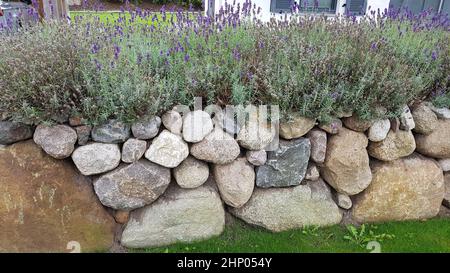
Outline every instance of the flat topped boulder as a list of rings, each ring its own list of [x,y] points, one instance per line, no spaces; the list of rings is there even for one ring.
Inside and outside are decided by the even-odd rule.
[[[342,218],[342,214],[333,199],[329,187],[321,180],[313,182],[310,182],[306,185],[300,185],[295,187],[283,188],[273,188],[267,189],[255,188],[252,196],[248,202],[243,206],[239,208],[233,208],[229,211],[237,217],[250,224],[260,226],[275,232],[301,228],[307,226],[326,226],[340,223]]]
[[[75,241],[80,244],[82,252],[107,251],[113,244],[115,225],[113,218],[107,213],[94,194],[90,179],[78,173],[70,161],[54,159],[47,155],[32,141],[27,141],[14,144],[6,148],[0,148],[0,191],[2,198],[0,198],[0,252],[68,252],[67,247],[70,241]]]
[[[142,207],[153,202],[165,191],[169,184],[171,179],[170,169],[168,169],[143,159],[129,165],[125,164],[114,170],[98,178],[94,183],[94,189],[99,199],[103,205],[119,210],[130,210]]]
[[[268,188],[269,187],[285,187],[299,185],[305,176],[310,155],[310,143],[309,139],[304,138],[300,138],[295,140],[289,141],[280,140],[278,149],[267,153],[267,160],[265,164],[257,168],[256,175],[256,183],[258,187]]]
[[[362,193],[356,196],[354,203],[352,214],[355,219],[360,222],[371,222],[394,221],[431,218],[437,215],[444,197],[444,183],[443,172],[435,161],[416,154],[390,162],[383,162],[379,161],[371,163],[373,178],[369,187]]]
[[[396,132],[390,130],[386,138],[379,142],[371,142],[368,147],[368,151],[369,155],[380,160],[385,161],[390,161],[394,160],[411,155],[416,149],[416,145],[414,136],[411,131],[406,131],[400,130]]]
[[[224,228],[225,222],[225,212],[222,203],[218,194],[212,187],[204,185],[194,189],[183,189],[173,184],[157,201],[143,208],[132,211],[128,223],[125,228],[122,235],[121,244],[126,247],[133,248],[140,248],[162,246],[182,242],[191,242],[210,238],[221,234]]]

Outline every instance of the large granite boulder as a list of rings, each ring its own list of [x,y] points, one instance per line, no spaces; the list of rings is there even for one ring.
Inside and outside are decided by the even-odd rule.
[[[332,198],[331,192],[328,186],[321,180],[313,182],[310,182],[306,185],[300,185],[295,187],[283,188],[273,188],[267,189],[255,188],[252,196],[248,202],[243,206],[239,208],[231,208],[231,213],[249,224],[260,226],[275,232],[301,228],[307,226],[325,226],[337,224],[341,221],[342,215],[338,207]]]
[[[371,164],[373,174],[373,178],[369,187],[362,193],[355,198],[352,214],[355,219],[359,222],[375,222],[401,220],[424,219],[433,217],[437,215],[444,197],[444,183],[443,172],[435,161],[416,154],[414,154],[408,157],[389,162],[376,161]]]
[[[153,247],[167,245],[179,242],[191,242],[209,238],[221,234],[224,228],[225,222],[225,212],[218,193],[211,187],[206,185],[193,189],[182,189],[176,185],[172,184],[162,196],[155,202],[145,207],[133,211],[122,235],[121,244],[126,247],[135,248]]]
[[[99,177],[94,183],[94,189],[99,199],[103,205],[119,210],[130,210],[142,207],[155,201],[167,188],[171,180],[170,169],[158,165],[143,159],[131,164],[122,166],[114,170]]]
[[[67,248],[69,242],[74,241],[79,243],[82,252],[104,251],[112,247],[115,228],[114,220],[104,209],[93,192],[91,183],[89,179],[78,173],[70,161],[53,159],[44,152],[32,141],[27,141],[14,144],[6,148],[0,148],[0,208],[0,252],[70,252]]]
[[[438,124],[433,132],[428,135],[422,135],[418,134],[415,136],[416,138],[417,151],[422,154],[430,157],[446,159],[444,158],[450,158],[450,120],[438,120]]]
[[[346,128],[342,128],[339,133],[339,134],[331,136],[328,142],[326,157],[325,161],[321,169],[321,175],[335,190],[341,193],[349,195],[354,195],[359,193],[365,189],[370,184],[372,177],[369,165],[369,157],[366,148],[368,144],[368,138],[362,133],[355,132]]]
[[[258,187],[266,188],[271,187],[285,187],[299,185],[305,176],[310,155],[310,143],[309,139],[303,138],[298,138],[298,139],[291,141],[280,140],[279,144],[279,148],[275,151],[268,152],[268,157],[265,165],[258,167],[256,174],[256,183]]]

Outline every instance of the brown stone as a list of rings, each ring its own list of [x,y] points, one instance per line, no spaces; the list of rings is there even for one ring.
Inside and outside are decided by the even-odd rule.
[[[346,118],[343,119],[343,122],[346,127],[354,131],[360,132],[364,132],[370,128],[373,122],[372,121],[364,120],[360,119],[358,116],[354,115],[353,116]]]
[[[369,157],[366,150],[368,143],[368,139],[363,133],[359,133],[345,128],[344,127],[340,130],[339,134],[331,136],[328,142],[325,162],[321,170],[322,177],[337,191],[349,195],[354,195],[359,193],[365,189],[370,183],[372,177],[369,165]]]
[[[380,160],[385,161],[390,161],[395,160],[399,158],[407,156],[412,154],[416,148],[414,136],[411,131],[406,131],[400,130],[396,132],[390,130],[387,136],[383,141],[377,142],[371,142],[368,148],[369,155]]]
[[[130,213],[129,211],[122,210],[118,210],[114,212],[114,217],[117,223],[122,224],[126,224],[128,222]]]
[[[69,160],[56,160],[47,155],[32,141],[18,143],[0,150],[0,192],[2,196],[0,200],[0,252],[69,252],[68,245],[79,243],[81,248],[81,252],[104,251],[111,247],[113,243],[115,226],[114,220],[105,210],[95,196],[89,179],[79,174]]]
[[[433,217],[438,214],[444,195],[444,183],[443,172],[435,161],[416,154],[414,154],[408,157],[389,162],[376,161],[371,164],[373,176],[370,186],[362,193],[355,198],[352,215],[358,222],[375,222],[401,220],[424,219]]]
[[[431,157],[443,159],[450,158],[450,120],[438,120],[438,124],[434,131],[428,135],[422,135],[418,134],[415,136],[416,138],[417,151],[422,154]]]

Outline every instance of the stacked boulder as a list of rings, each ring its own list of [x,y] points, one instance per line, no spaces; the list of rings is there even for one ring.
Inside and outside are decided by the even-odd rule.
[[[350,214],[357,222],[371,222],[430,218],[437,215],[442,204],[450,206],[450,120],[445,109],[438,109],[426,102],[410,107],[405,106],[400,118],[367,121],[350,114],[343,114],[326,124],[319,124],[316,120],[293,114],[277,126],[256,121],[251,117],[259,117],[259,112],[251,113],[249,121],[230,126],[230,116],[217,114],[213,115],[201,110],[189,111],[181,114],[174,109],[160,116],[145,117],[130,125],[114,120],[93,127],[86,125],[82,118],[71,118],[67,124],[31,127],[6,121],[0,122],[0,144],[9,145],[0,149],[0,160],[8,161],[8,157],[14,157],[20,141],[34,138],[26,144],[41,148],[48,155],[39,155],[52,160],[63,159],[66,165],[72,160],[82,179],[92,180],[93,190],[99,202],[93,206],[102,216],[103,230],[111,230],[111,217],[119,225],[124,225],[120,243],[126,247],[135,248],[150,247],[204,239],[221,234],[224,228],[226,211],[252,225],[260,226],[275,232],[307,226],[325,226],[341,223],[344,213]],[[36,179],[33,168],[27,166],[27,171]],[[102,207],[108,207],[112,217]]]

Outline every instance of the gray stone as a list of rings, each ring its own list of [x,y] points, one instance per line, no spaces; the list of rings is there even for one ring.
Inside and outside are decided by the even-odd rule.
[[[386,119],[382,120],[379,120],[375,121],[369,129],[368,133],[368,137],[370,141],[375,142],[379,142],[384,140],[387,136],[390,130],[391,124],[390,120]]]
[[[168,168],[174,168],[178,166],[189,154],[189,150],[188,146],[179,135],[174,134],[166,130],[163,130],[158,137],[155,138],[147,151],[146,150],[145,156],[148,160]]]
[[[431,133],[435,130],[438,125],[438,119],[436,115],[425,103],[420,103],[417,107],[413,108],[412,113],[416,126],[414,129],[414,132],[421,134],[427,135]]]
[[[321,123],[319,126],[319,128],[330,134],[335,135],[333,134],[338,134],[340,129],[343,127],[343,124],[341,120],[337,118],[336,118],[327,123]]]
[[[450,172],[450,158],[446,158],[448,159],[439,159],[438,162],[440,166],[444,172]]]
[[[169,184],[171,179],[170,170],[146,160],[141,160],[129,165],[124,165],[98,178],[94,183],[95,192],[103,205],[118,210],[131,210],[145,206],[155,201],[165,191]]]
[[[404,106],[402,113],[400,116],[400,129],[402,130],[409,131],[414,129],[415,127],[415,122],[413,118],[412,114],[408,106]]]
[[[133,124],[131,128],[133,134],[135,138],[145,140],[152,139],[158,134],[160,125],[161,125],[161,120],[162,119],[157,116],[153,116],[151,117],[146,117],[141,119]]]
[[[316,164],[312,163],[309,163],[305,177],[305,180],[313,181],[317,181],[320,177],[320,173],[318,168]]]
[[[330,190],[326,184],[321,180],[315,182],[311,182],[306,185],[300,185],[295,187],[283,188],[273,188],[267,189],[255,188],[252,196],[248,202],[240,208],[233,208],[229,211],[237,217],[250,224],[260,226],[272,231],[277,232],[293,229],[298,229],[307,226],[325,226],[337,224],[341,221],[342,215],[338,207],[332,199]]]
[[[83,126],[79,126],[74,128],[77,134],[78,144],[79,145],[86,145],[90,139],[91,127],[92,126],[88,126],[84,125]]]
[[[229,112],[225,111],[220,112],[214,114],[213,122],[215,126],[221,128],[226,132],[232,135],[234,135],[238,134],[240,130],[240,126],[236,120],[235,122],[234,114],[233,110]]]
[[[206,182],[209,176],[209,167],[207,163],[198,160],[191,156],[188,156],[179,166],[174,169],[173,173],[176,181],[181,188],[188,188],[186,189],[196,188],[200,186]]]
[[[450,119],[450,109],[446,108],[440,108],[436,107],[431,103],[426,103],[427,106],[436,114],[439,119]]]
[[[195,143],[202,141],[213,129],[213,124],[209,114],[200,110],[187,113],[183,118],[183,128],[182,132],[184,140],[188,142]]]
[[[126,141],[130,136],[130,126],[116,120],[109,120],[107,123],[93,127],[91,134],[93,140],[97,142],[108,143],[122,143]]]
[[[122,151],[122,161],[126,163],[130,163],[135,162],[142,158],[147,148],[147,143],[145,140],[133,139],[129,139],[123,144]]]
[[[305,176],[310,155],[310,140],[305,138],[300,138],[292,141],[288,141],[280,140],[279,149],[275,151],[268,152],[268,159],[266,164],[257,168],[257,176],[256,183],[258,187],[268,188],[269,187],[283,187],[299,185]]]
[[[53,157],[57,159],[62,159],[70,156],[74,150],[74,146],[77,140],[77,135],[75,131],[70,127],[65,125],[61,125],[49,126],[39,125],[36,129],[33,138],[34,142],[40,146],[46,153]]]
[[[251,119],[251,120],[243,125],[236,139],[241,146],[249,150],[261,150],[267,147],[273,140],[275,136],[276,132],[275,128],[270,125],[266,124],[261,124],[256,120]]]
[[[203,186],[193,189],[182,189],[173,184],[158,200],[148,206],[133,211],[122,235],[121,244],[126,247],[133,248],[141,248],[162,246],[177,243],[183,243],[197,241],[207,239],[214,236],[220,235],[223,231],[225,223],[225,212],[218,193],[209,186]]]
[[[265,164],[267,160],[267,154],[265,150],[260,150],[258,151],[247,151],[246,153],[246,157],[248,162],[255,166],[260,166]]]
[[[255,181],[255,173],[252,165],[243,157],[237,159],[231,163],[223,165],[214,165],[213,169],[214,177],[222,199],[229,206],[237,208],[243,206],[250,198],[253,192]]]
[[[5,145],[13,144],[13,143],[31,138],[33,135],[33,129],[31,126],[23,124],[24,123],[17,123],[9,121],[0,121],[0,144]]]
[[[327,145],[327,134],[323,131],[319,129],[313,129],[308,133],[307,138],[310,140],[311,144],[311,158],[314,162],[319,163],[323,163],[325,160]]]
[[[240,148],[238,144],[234,138],[220,129],[221,128],[215,128],[205,139],[198,143],[192,144],[190,151],[191,155],[198,159],[202,160],[216,164],[227,164],[233,161],[239,156],[240,152]]]
[[[183,127],[183,121],[181,115],[176,111],[171,110],[162,115],[162,122],[165,128],[174,134],[181,135],[182,125]]]
[[[448,173],[444,175],[445,191],[443,203],[446,207],[450,208],[450,173]]]
[[[72,155],[72,159],[80,172],[84,175],[91,175],[103,173],[111,170],[115,168],[119,165],[121,158],[120,150],[117,144],[92,143],[87,145],[76,148]]]
[[[352,205],[352,201],[348,195],[340,193],[336,193],[336,199],[337,205],[341,208],[348,210],[351,209]]]

